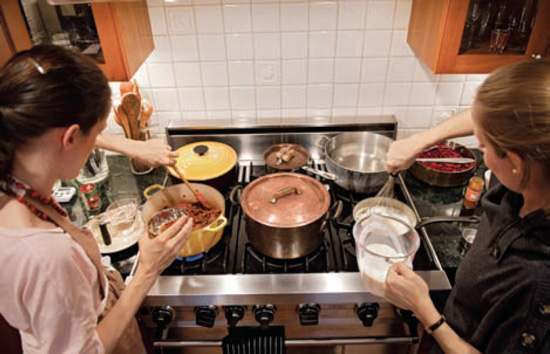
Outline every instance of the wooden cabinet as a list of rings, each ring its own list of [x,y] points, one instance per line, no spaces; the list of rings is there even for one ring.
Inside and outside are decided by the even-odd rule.
[[[0,66],[15,52],[29,48],[34,44],[56,44],[65,45],[90,55],[111,81],[126,81],[132,77],[154,49],[154,44],[146,0],[56,6],[48,5],[44,0],[24,2],[27,0],[0,0]]]
[[[488,73],[498,67],[537,56],[550,56],[550,0],[413,0],[407,38],[407,42],[418,57],[435,73]]]

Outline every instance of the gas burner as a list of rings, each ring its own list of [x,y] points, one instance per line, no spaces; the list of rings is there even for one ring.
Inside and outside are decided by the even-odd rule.
[[[244,253],[242,268],[244,273],[256,274],[261,273],[301,273],[322,272],[326,272],[328,267],[328,254],[326,245],[324,243],[315,251],[309,255],[295,259],[276,259],[262,255],[255,250],[250,243],[246,243]]]
[[[227,261],[227,255],[229,248],[227,244],[227,240],[222,240],[212,248],[198,255],[184,258],[182,257],[177,258],[162,274],[166,275],[205,274],[223,274],[228,272]]]
[[[345,205],[352,206],[356,205],[359,202],[367,198],[374,197],[376,193],[369,194],[365,194],[352,192],[341,187],[334,182],[333,187],[334,194],[336,198],[343,201]]]

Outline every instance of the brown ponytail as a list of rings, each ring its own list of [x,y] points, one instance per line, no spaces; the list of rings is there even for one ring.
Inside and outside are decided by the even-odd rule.
[[[546,169],[546,173],[550,178],[550,60],[531,60],[503,67],[492,73],[479,87],[476,98],[479,109],[476,118],[482,127],[488,140],[495,149],[498,155],[503,156],[509,151],[515,152],[525,161],[530,160],[538,163]],[[523,185],[527,182],[530,173],[528,164],[522,180]]]
[[[35,46],[29,50],[16,53],[0,71],[0,176],[10,172],[13,164],[14,152],[26,144],[29,140],[40,136],[48,129],[78,124],[85,134],[101,119],[107,114],[110,107],[111,93],[107,78],[92,60],[83,55],[58,46]]]

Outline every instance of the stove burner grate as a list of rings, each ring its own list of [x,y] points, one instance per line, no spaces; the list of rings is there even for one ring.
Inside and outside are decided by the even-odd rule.
[[[329,264],[328,256],[328,248],[324,242],[316,251],[306,256],[294,259],[276,259],[263,255],[258,252],[247,242],[245,245],[242,268],[245,273],[295,273],[326,272]]]

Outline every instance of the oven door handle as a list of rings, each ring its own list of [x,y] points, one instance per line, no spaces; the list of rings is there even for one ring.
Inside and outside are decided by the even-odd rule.
[[[321,346],[348,345],[371,344],[407,343],[413,344],[418,342],[418,335],[414,336],[376,336],[360,338],[338,338],[316,339],[285,339],[285,347]],[[174,348],[191,347],[222,347],[222,341],[218,340],[197,340],[199,341],[187,340],[182,341],[174,340],[169,340],[165,341],[154,341],[154,347]]]

